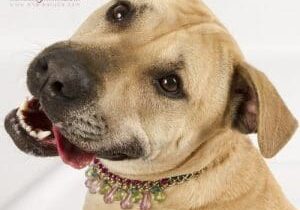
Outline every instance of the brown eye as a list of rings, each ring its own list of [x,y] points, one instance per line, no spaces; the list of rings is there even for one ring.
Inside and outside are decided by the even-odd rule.
[[[133,10],[129,2],[125,1],[120,1],[115,5],[110,8],[107,15],[108,20],[109,20],[112,22],[119,23],[130,18],[132,16]]]
[[[120,21],[124,19],[129,12],[129,7],[128,9],[127,5],[121,5],[123,4],[116,6],[113,11],[113,18],[116,20]]]
[[[154,83],[153,83],[157,91],[157,93],[166,97],[174,99],[182,99],[186,97],[186,94],[183,88],[182,78],[175,73],[171,73],[173,72],[172,69],[169,73],[163,72],[156,72],[156,74],[154,76]]]
[[[177,75],[170,75],[165,77],[161,79],[160,79],[159,83],[163,90],[170,93],[177,93],[180,87],[179,84],[180,86],[180,81]]]

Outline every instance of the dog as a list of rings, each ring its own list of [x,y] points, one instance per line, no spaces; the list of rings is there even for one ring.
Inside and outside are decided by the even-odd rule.
[[[236,42],[225,28],[203,2],[196,0],[119,0],[113,0],[93,13],[69,40],[56,43],[48,47],[35,57],[28,68],[27,83],[33,98],[24,102],[19,108],[14,110],[6,117],[5,126],[17,147],[23,151],[38,156],[60,156],[65,163],[80,169],[97,160],[92,166],[92,170],[99,172],[99,177],[103,176],[103,168],[110,171],[110,176],[130,180],[140,180],[144,182],[166,178],[168,185],[156,200],[164,202],[155,202],[147,190],[143,191],[143,197],[139,197],[140,207],[131,205],[132,191],[125,192],[122,203],[114,202],[112,198],[118,188],[108,187],[104,200],[98,192],[88,193],[84,206],[85,210],[141,209],[182,210],[288,210],[295,209],[285,197],[276,181],[269,170],[263,158],[273,158],[291,138],[297,127],[297,122],[288,109],[272,84],[264,74],[246,62]],[[253,145],[246,134],[257,133],[260,152]],[[95,180],[88,179],[87,186],[91,187]]]

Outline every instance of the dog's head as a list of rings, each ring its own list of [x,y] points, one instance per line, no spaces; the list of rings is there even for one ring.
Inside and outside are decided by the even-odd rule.
[[[84,167],[95,156],[112,161],[121,161],[138,165],[149,163],[153,166],[165,165],[164,171],[171,168],[188,156],[200,145],[222,130],[235,129],[243,133],[258,133],[260,149],[264,157],[272,157],[285,145],[295,130],[297,123],[269,81],[263,74],[244,62],[241,53],[230,35],[203,3],[196,0],[154,0],[150,1],[132,0],[110,2],[95,12],[69,40],[52,45],[39,54],[32,62],[28,70],[28,86],[34,98],[24,103],[19,109],[12,112],[6,119],[6,128],[16,144],[21,150],[43,156],[60,155],[66,163],[78,168]]]

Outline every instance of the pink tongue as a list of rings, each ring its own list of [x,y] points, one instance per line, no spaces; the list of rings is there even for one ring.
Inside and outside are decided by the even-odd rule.
[[[53,131],[57,147],[58,153],[61,158],[63,162],[77,169],[81,169],[85,167],[95,158],[95,154],[90,153],[86,152],[83,151],[78,148],[70,143],[69,142],[61,133],[58,127],[53,126]]]

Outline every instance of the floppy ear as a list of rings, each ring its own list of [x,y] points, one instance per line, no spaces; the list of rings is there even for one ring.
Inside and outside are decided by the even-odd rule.
[[[291,138],[297,127],[297,122],[286,106],[274,87],[264,74],[245,62],[241,62],[235,66],[232,82],[231,91],[231,98],[232,106],[231,104],[232,126],[235,128],[246,134],[253,133],[258,133],[258,141],[261,153],[265,158],[270,158],[276,155],[279,151],[289,140]]]

